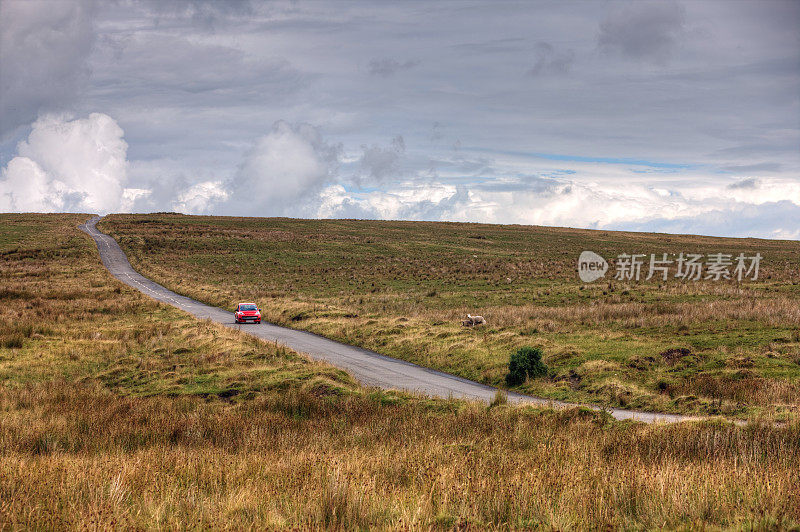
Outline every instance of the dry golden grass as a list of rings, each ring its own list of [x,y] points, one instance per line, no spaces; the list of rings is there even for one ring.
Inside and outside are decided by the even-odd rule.
[[[503,386],[510,353],[525,345],[544,348],[550,375],[522,384],[520,391],[556,399],[667,412],[722,415],[745,418],[767,414],[790,418],[800,414],[800,246],[799,242],[595,231],[557,228],[446,223],[208,217],[165,215],[113,215],[100,224],[118,239],[137,270],[174,290],[214,305],[231,308],[239,300],[259,300],[269,321],[307,330],[495,386]],[[601,251],[607,258],[623,252],[761,253],[764,258],[758,282],[660,282],[622,283],[611,280],[585,285],[578,281],[574,264],[583,249]],[[688,348],[692,354],[675,363],[665,363],[659,354],[673,348]],[[489,325],[473,329],[459,326],[466,313],[485,315]],[[739,358],[753,359],[746,369],[730,363]],[[617,369],[584,363],[604,359]]]
[[[59,378],[101,382],[119,393],[139,395],[186,394],[227,397],[247,397],[266,389],[297,387],[322,387],[348,394],[356,384],[347,374],[328,365],[316,363],[288,350],[209,322],[201,322],[168,306],[158,303],[115,280],[102,266],[92,240],[77,229],[77,224],[87,219],[86,215],[3,215],[0,242],[18,236],[0,249],[0,382],[8,386]]]
[[[778,530],[800,526],[800,424],[796,421],[783,425],[752,421],[744,427],[716,421],[657,427],[614,422],[599,414],[579,409],[562,412],[511,407],[500,397],[490,406],[453,401],[429,400],[358,388],[348,376],[328,366],[218,326],[193,320],[118,283],[102,268],[91,241],[74,228],[83,216],[0,215],[0,529],[469,529],[724,528]],[[593,371],[614,372],[620,364],[598,360],[585,362]]]
[[[389,407],[365,396],[331,400],[304,392],[262,396],[235,406],[189,398],[122,398],[97,389],[57,383],[0,392],[0,527],[9,528],[343,528],[545,528],[550,529],[715,527],[749,529],[787,529],[800,523],[800,427],[737,426],[715,423],[663,426],[605,425],[597,416],[579,411],[562,413],[471,405],[411,403]]]
[[[528,327],[532,321],[553,322],[553,328],[566,328],[574,324],[601,326],[615,324],[625,328],[637,328],[690,325],[713,321],[757,321],[767,325],[800,328],[800,306],[796,298],[787,296],[764,299],[753,296],[734,300],[665,303],[661,302],[599,302],[589,305],[557,307],[542,307],[531,305],[500,307],[493,309],[493,323],[498,327]],[[445,317],[451,319],[460,316],[460,312],[452,312]],[[422,314],[421,316],[432,318],[443,314]]]

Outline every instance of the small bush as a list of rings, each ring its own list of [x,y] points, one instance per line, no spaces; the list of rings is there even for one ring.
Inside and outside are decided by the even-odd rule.
[[[511,355],[508,367],[508,373],[506,376],[506,383],[511,386],[515,386],[523,383],[527,376],[527,372],[525,359],[519,355],[519,351]]]
[[[528,378],[536,378],[547,374],[547,366],[541,361],[543,354],[541,348],[535,348],[526,346],[519,349],[511,355],[509,362],[509,370],[506,376],[506,383],[511,386],[521,385]]]
[[[16,348],[22,348],[23,344],[23,336],[19,334],[16,334],[4,339],[3,339],[2,343],[3,347],[11,349]]]

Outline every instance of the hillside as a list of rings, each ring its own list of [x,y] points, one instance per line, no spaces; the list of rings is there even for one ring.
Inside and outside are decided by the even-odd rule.
[[[191,319],[120,284],[103,269],[92,241],[75,227],[87,217],[78,215],[0,215],[0,529],[309,528],[432,529],[583,528],[790,528],[800,523],[799,424],[780,426],[751,422],[746,426],[712,422],[657,426],[613,422],[601,415],[580,410],[562,412],[448,401],[435,401],[358,388],[345,373],[245,335]]]
[[[795,415],[800,407],[800,248],[799,242],[597,231],[540,227],[447,223],[205,217],[164,214],[110,216],[100,226],[119,241],[135,268],[169,288],[211,304],[232,308],[238,300],[258,300],[270,321],[307,330],[489,384],[502,387],[510,352],[524,345],[543,347],[550,375],[522,384],[521,391],[551,398],[668,412],[718,414],[745,417],[758,414]],[[611,272],[602,282],[582,283],[576,275],[577,258],[583,250],[594,250],[611,261],[620,254],[686,254],[763,256],[757,280],[676,280],[674,264],[665,281],[657,275],[645,281],[646,263],[640,282],[614,280]],[[489,325],[473,329],[461,327],[461,319],[468,313],[485,315]]]

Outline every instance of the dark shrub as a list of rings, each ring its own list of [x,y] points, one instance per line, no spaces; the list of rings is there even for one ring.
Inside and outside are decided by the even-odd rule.
[[[547,367],[541,360],[543,353],[541,348],[535,348],[526,346],[519,349],[511,355],[509,363],[509,371],[506,377],[506,383],[510,386],[515,386],[523,383],[528,378],[535,378],[547,374]]]
[[[23,344],[23,337],[19,334],[15,334],[11,336],[3,339],[2,344],[3,347],[11,349],[16,348],[22,348]]]
[[[508,367],[508,373],[506,376],[506,383],[510,386],[515,386],[521,384],[525,381],[527,374],[527,359],[518,352],[516,352],[511,355]]]

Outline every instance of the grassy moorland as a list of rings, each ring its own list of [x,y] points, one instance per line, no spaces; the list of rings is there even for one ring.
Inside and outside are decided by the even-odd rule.
[[[270,321],[306,330],[501,387],[510,353],[525,344],[543,348],[550,375],[523,383],[521,391],[552,398],[658,411],[749,417],[755,415],[794,417],[800,410],[800,242],[614,232],[538,227],[443,223],[205,217],[162,214],[109,216],[99,226],[117,238],[136,269],[173,290],[215,305],[232,308],[238,300],[258,300]],[[757,281],[678,281],[672,275],[665,281],[620,282],[610,279],[584,285],[576,275],[576,259],[582,250],[593,250],[610,259],[621,253],[741,253],[764,256]],[[467,312],[486,316],[489,325],[471,330],[459,324]]]
[[[348,375],[329,366],[318,364],[287,350],[208,322],[201,322],[168,306],[160,304],[114,280],[102,266],[92,240],[77,229],[78,223],[87,219],[86,215],[0,215],[0,303],[0,382],[10,389],[56,380],[99,383],[118,394],[140,396],[162,395],[249,396],[274,387],[315,387],[347,390],[356,387]]]
[[[329,528],[337,529],[682,528],[790,529],[800,525],[800,425],[796,420],[783,426],[752,421],[743,427],[717,421],[660,426],[612,422],[601,415],[577,409],[563,412],[449,401],[434,401],[358,388],[346,374],[232,330],[193,320],[120,284],[103,269],[92,241],[75,228],[84,215],[0,215],[0,530],[24,529]]]
[[[731,528],[745,530],[787,530],[800,524],[800,428],[751,425],[745,428],[714,423],[666,426],[604,425],[593,415],[447,404],[437,410],[419,402],[388,406],[356,395],[333,400],[307,393],[266,394],[240,403],[205,402],[191,396],[142,398],[122,397],[92,388],[61,384],[45,388],[31,387],[0,393],[0,528],[273,529],[297,528],[364,529],[456,529]]]

